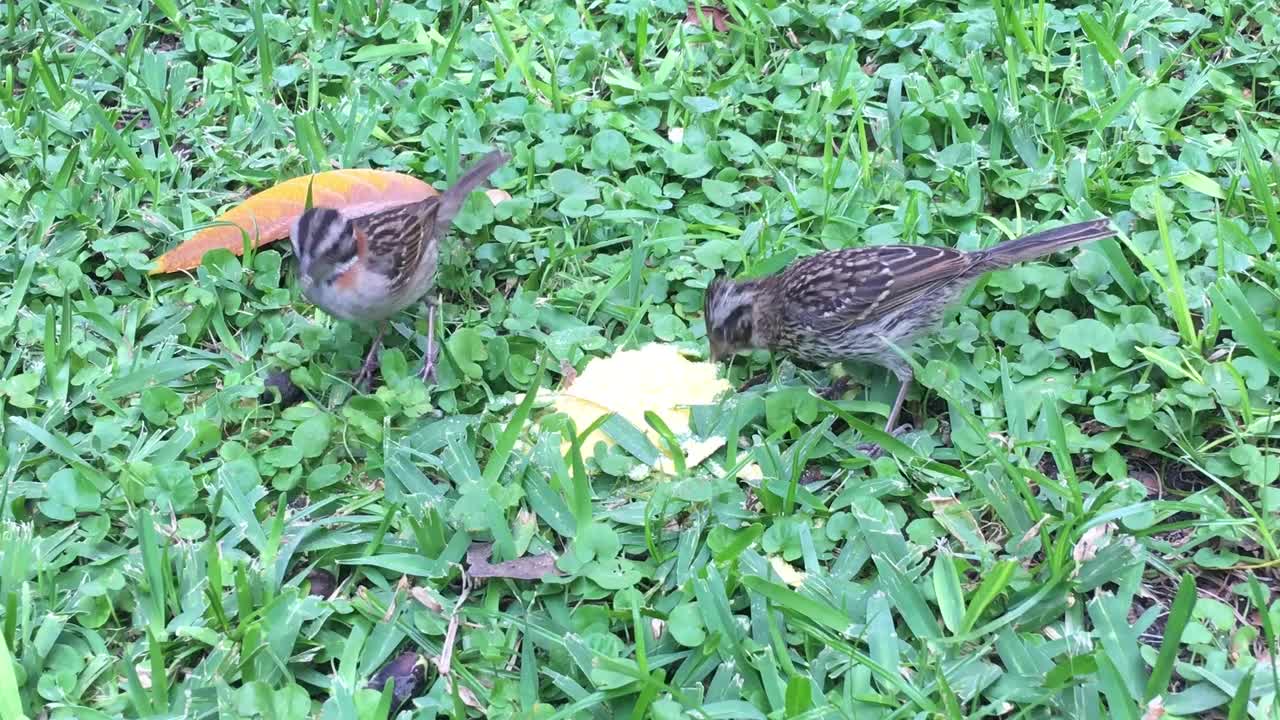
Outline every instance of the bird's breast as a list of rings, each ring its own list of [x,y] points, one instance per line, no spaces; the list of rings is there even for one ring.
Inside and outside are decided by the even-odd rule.
[[[344,292],[352,292],[357,290],[360,282],[362,271],[358,265],[354,265],[336,276],[332,281],[332,285],[337,289]]]
[[[349,322],[375,322],[383,320],[403,308],[390,297],[386,281],[377,274],[355,266],[327,281],[314,282],[309,288],[304,288],[304,293],[310,301],[330,315]]]

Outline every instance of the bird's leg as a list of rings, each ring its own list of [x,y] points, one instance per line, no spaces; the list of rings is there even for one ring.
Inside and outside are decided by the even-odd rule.
[[[895,374],[900,382],[900,387],[886,424],[885,433],[892,433],[895,424],[899,416],[907,394],[913,382],[913,372],[910,366],[907,365],[901,369],[895,369]]]
[[[434,381],[435,367],[438,351],[435,345],[434,330],[435,311],[438,304],[429,299],[426,302],[428,320],[427,343],[423,363],[419,376],[424,382]]]
[[[909,364],[891,369],[900,381],[900,387],[894,403],[889,414],[884,430],[886,434],[896,437],[911,431],[913,427],[908,423],[894,428],[913,380],[913,372]],[[876,443],[859,444],[856,449],[874,459],[884,454],[884,449]]]
[[[367,392],[372,379],[373,372],[378,366],[378,352],[381,346],[382,338],[387,328],[387,321],[383,321],[371,345],[361,369],[354,380],[355,387],[361,392]]]

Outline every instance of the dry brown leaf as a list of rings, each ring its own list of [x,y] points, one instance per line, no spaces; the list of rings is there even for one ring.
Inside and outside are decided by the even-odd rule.
[[[315,596],[322,598],[329,598],[337,588],[337,581],[333,574],[323,569],[314,569],[308,575],[307,579],[309,583],[309,594]]]
[[[828,478],[822,468],[815,464],[810,464],[805,469],[799,481],[800,485],[809,485],[825,481]]]
[[[725,7],[689,4],[684,21],[686,24],[701,25],[698,13],[699,8],[702,14],[709,21],[716,32],[728,32],[730,28],[729,24],[730,16]]]
[[[1156,473],[1144,468],[1139,468],[1131,471],[1130,475],[1135,479],[1139,480],[1147,491],[1147,496],[1158,498],[1162,496],[1163,492],[1163,485],[1161,479]]]
[[[933,494],[929,494],[925,499],[926,502],[931,504],[934,512],[944,511],[959,504],[959,502],[956,498],[949,496]]]
[[[152,686],[152,676],[149,663],[140,663],[135,666],[135,671],[137,675],[140,686],[144,689],[150,689]]]
[[[573,365],[566,360],[562,360],[560,369],[562,377],[560,385],[560,390],[566,390],[573,385],[577,378],[578,374]]]
[[[1030,528],[1025,532],[1021,539],[1021,543],[1028,543],[1037,536],[1041,528],[1048,520],[1049,516],[1045,515]]]
[[[419,692],[425,680],[425,668],[419,655],[413,650],[403,652],[381,668],[369,681],[368,688],[381,691],[389,680],[394,680],[392,708],[393,713],[404,703]]]
[[[464,704],[474,709],[484,712],[484,708],[471,690],[464,685],[458,685],[458,695]],[[452,694],[453,686],[451,675],[443,675],[443,679],[448,693]]]
[[[467,551],[468,575],[474,578],[485,578],[494,577],[524,580],[540,580],[549,575],[558,575],[559,571],[555,566],[556,558],[552,555],[546,554],[521,557],[513,560],[492,564],[488,561],[492,550],[492,543],[473,543]]]
[[[410,596],[417,602],[433,612],[440,613],[444,611],[443,605],[432,595],[431,591],[426,588],[415,586],[409,592]]]
[[[1078,566],[1094,558],[1097,553],[1110,529],[1115,526],[1111,523],[1104,523],[1095,526],[1086,531],[1074,547],[1072,552],[1073,558]]]
[[[536,528],[537,522],[537,515],[525,507],[521,507],[518,511],[515,519],[514,526],[522,529],[527,527]]]

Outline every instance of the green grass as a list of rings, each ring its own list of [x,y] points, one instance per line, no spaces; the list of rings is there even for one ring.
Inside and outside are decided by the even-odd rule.
[[[1013,0],[883,4],[728,0],[728,32],[672,0],[225,3],[9,0],[0,18],[0,718],[385,718],[412,679],[405,660],[393,666],[397,698],[366,684],[405,651],[429,657],[404,717],[583,718],[1157,718],[1277,718],[1280,521],[1280,16],[1270,4],[1211,0],[1054,4]],[[615,350],[657,340],[705,353],[702,291],[715,273],[763,275],[818,249],[902,241],[975,248],[1041,225],[1111,214],[1123,235],[1065,255],[994,274],[978,285],[923,351],[907,413],[918,429],[874,463],[853,450],[881,420],[898,385],[882,371],[850,365],[861,390],[830,406],[809,390],[828,377],[776,361],[771,383],[694,414],[698,432],[727,437],[728,449],[667,479],[635,471],[656,448],[616,421],[619,448],[559,447],[570,427],[521,395]],[[338,167],[392,168],[438,184],[496,143],[515,156],[493,179],[513,200],[468,205],[442,255],[443,351],[436,385],[415,380],[427,319],[405,313],[389,336],[380,389],[362,397],[348,385],[370,338],[367,330],[335,322],[301,300],[286,242],[241,259],[219,251],[188,275],[146,276],[149,261],[246,195],[300,174]],[[469,547],[484,542],[494,564],[557,553],[559,576],[463,582]],[[269,373],[285,371],[304,395],[292,407],[261,399]],[[760,354],[730,366],[735,383],[771,365]],[[759,466],[762,480],[738,480],[736,467]]]

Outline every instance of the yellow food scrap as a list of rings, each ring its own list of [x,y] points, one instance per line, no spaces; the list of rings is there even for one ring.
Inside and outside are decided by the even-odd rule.
[[[654,343],[635,350],[620,351],[609,358],[594,358],[568,388],[555,394],[554,409],[572,418],[579,430],[586,427],[608,413],[616,413],[644,433],[661,453],[657,469],[666,473],[674,472],[669,450],[656,431],[650,428],[644,417],[646,411],[652,411],[661,418],[680,442],[687,468],[698,465],[725,443],[723,438],[697,439],[690,437],[690,406],[715,404],[718,396],[731,387],[727,380],[718,377],[718,367],[713,363],[689,361],[674,346]],[[584,440],[584,448],[588,450],[601,440],[611,446],[614,442],[600,429]]]
[[[503,202],[511,199],[511,195],[507,192],[503,190],[495,188],[491,188],[484,191],[491,203],[495,206]]]
[[[783,558],[776,556],[769,556],[769,562],[771,567],[788,586],[795,587],[799,587],[805,582],[807,575],[805,572],[798,570],[786,562]]]

